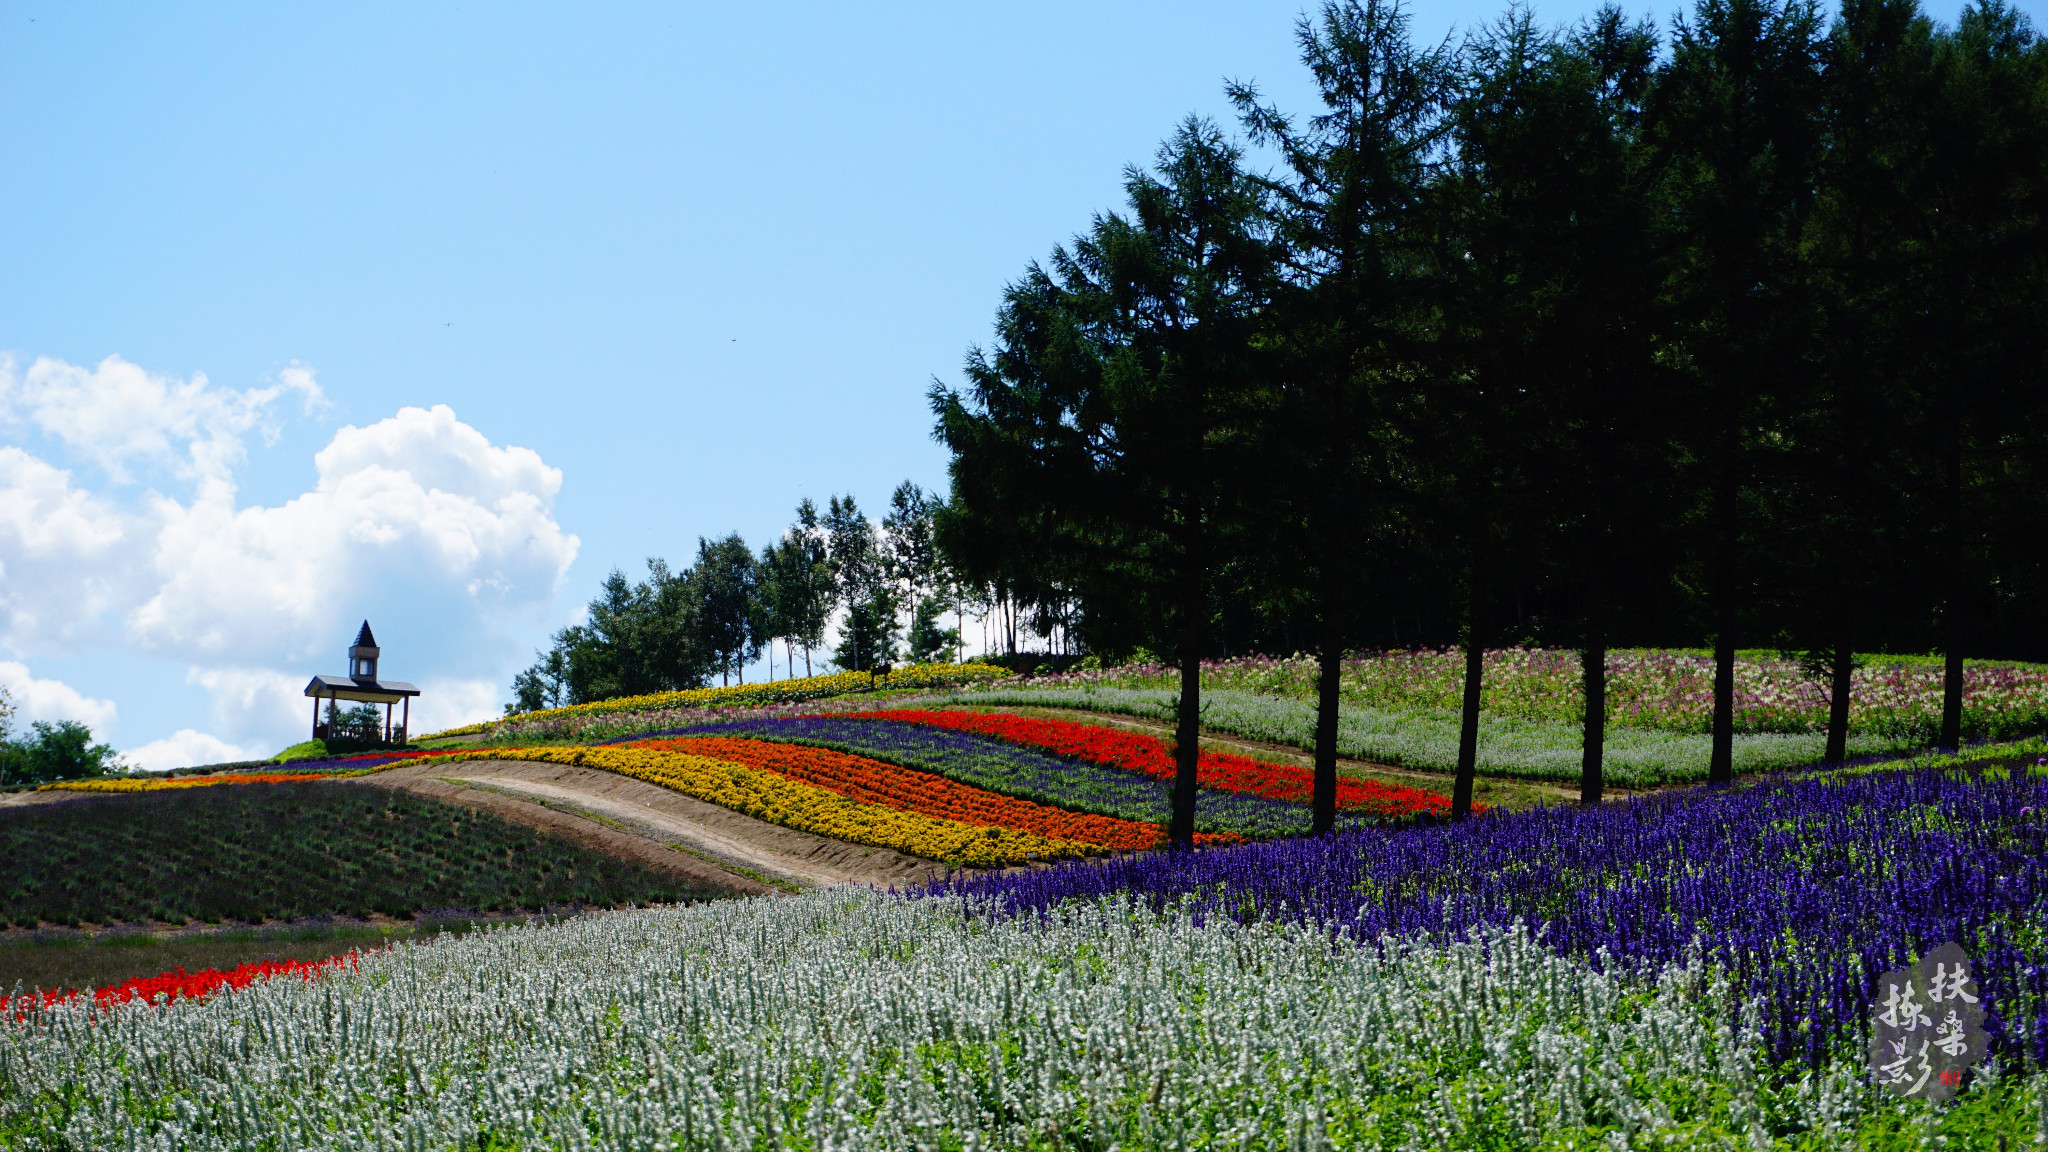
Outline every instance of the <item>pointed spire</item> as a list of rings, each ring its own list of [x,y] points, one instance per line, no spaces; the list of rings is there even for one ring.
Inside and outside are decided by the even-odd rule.
[[[366,618],[354,643],[356,647],[378,647]]]

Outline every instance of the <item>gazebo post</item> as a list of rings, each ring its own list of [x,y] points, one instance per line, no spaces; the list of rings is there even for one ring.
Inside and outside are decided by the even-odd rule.
[[[409,714],[409,703],[410,697],[404,697],[402,707],[402,718],[401,725],[405,733],[406,739],[409,744],[410,737]]]
[[[309,740],[317,738],[317,730],[319,723],[320,698],[316,694],[312,700],[312,729],[309,735]]]
[[[383,741],[388,745],[391,739],[392,702],[387,700],[386,705],[386,716],[384,724]]]

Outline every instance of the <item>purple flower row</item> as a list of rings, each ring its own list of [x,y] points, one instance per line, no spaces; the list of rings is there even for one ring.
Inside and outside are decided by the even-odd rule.
[[[1553,946],[1596,964],[1651,967],[1683,960],[1696,941],[1762,1012],[1762,1028],[1773,1055],[1814,1064],[1853,1052],[1870,1016],[1872,981],[1947,939],[1963,944],[1986,990],[1987,1025],[2003,1058],[2048,1068],[2048,948],[2039,926],[2048,921],[2048,781],[2022,770],[2011,776],[1898,770],[1776,781],[1726,793],[1697,792],[1596,807],[1543,809],[1398,832],[1371,831],[1191,853],[1163,853],[955,882],[937,889],[990,897],[1011,914],[1026,914],[1072,899],[1135,891],[1159,906],[1188,899],[1201,913],[1244,919],[1312,919],[1347,927],[1359,938],[1459,935],[1472,926],[1529,921]]]

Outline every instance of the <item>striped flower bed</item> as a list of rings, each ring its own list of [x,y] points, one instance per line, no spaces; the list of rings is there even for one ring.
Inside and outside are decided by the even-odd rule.
[[[978,734],[892,722],[831,717],[802,717],[699,726],[661,735],[725,736],[826,747],[942,776],[989,791],[1071,811],[1101,814],[1162,826],[1171,819],[1171,786],[1168,782],[1124,769],[1088,763]],[[1196,820],[1198,843],[1228,842],[1237,838],[1261,839],[1307,834],[1310,824],[1307,806],[1250,794],[1209,791],[1200,796]],[[1358,813],[1343,813],[1339,818],[1357,823],[1367,819]]]
[[[89,995],[99,1008],[135,1000],[151,1003],[204,998],[224,989],[242,989],[257,981],[280,975],[297,975],[309,981],[337,967],[355,967],[361,953],[351,952],[324,960],[308,962],[292,960],[250,962],[226,971],[210,968],[194,973],[180,968],[90,990]],[[19,1018],[23,1013],[85,998],[89,992],[73,990],[30,993],[0,1002],[0,1008],[13,1013]]]
[[[375,769],[367,767],[340,771],[299,771],[228,773],[182,777],[93,779],[61,781],[38,786],[38,791],[73,791],[103,793],[126,793],[159,791],[236,784],[299,782],[315,779],[334,779],[356,777],[370,774]]]
[[[1016,828],[1056,840],[1073,840],[1122,852],[1157,847],[1164,837],[1157,824],[1077,812],[1002,795],[936,775],[821,747],[715,737],[682,737],[648,741],[631,745],[695,754],[759,769],[823,787],[858,801],[951,820],[978,827]]]
[[[1126,769],[1169,781],[1177,774],[1172,751],[1164,742],[1151,736],[1098,725],[997,713],[950,711],[893,710],[853,713],[850,718],[881,720],[971,732],[1068,756],[1090,763]],[[1308,803],[1313,797],[1313,775],[1307,768],[1204,750],[1198,756],[1197,779],[1201,787],[1220,791],[1251,794],[1296,803]],[[1448,816],[1449,798],[1423,790],[1340,776],[1337,781],[1337,808],[1396,819],[1423,814]]]
[[[486,749],[445,756],[444,761],[515,760],[591,767],[646,781],[777,825],[845,841],[893,849],[928,859],[954,862],[973,867],[999,867],[1031,861],[1063,859],[1102,854],[1099,845],[1006,827],[977,825],[850,798],[840,792],[742,763],[643,745],[557,748]]]

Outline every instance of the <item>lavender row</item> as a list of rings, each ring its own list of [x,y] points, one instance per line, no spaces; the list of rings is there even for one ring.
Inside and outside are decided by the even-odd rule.
[[[1769,782],[1730,793],[1693,793],[1597,807],[1532,810],[1454,825],[1394,832],[1371,831],[1186,854],[1159,854],[956,882],[949,889],[991,898],[1014,915],[1116,892],[1135,892],[1159,908],[1185,901],[1202,914],[1244,919],[1315,920],[1346,926],[1360,938],[1455,938],[1474,926],[1530,922],[1552,946],[1600,965],[1651,968],[1683,959],[1695,945],[1728,970],[1742,996],[1760,1006],[1772,1055],[1815,1066],[1853,1052],[1869,1012],[1872,979],[1947,939],[1962,943],[1988,991],[1989,1028],[2004,1058],[2048,1068],[2048,783],[2037,774],[1919,769]]]

